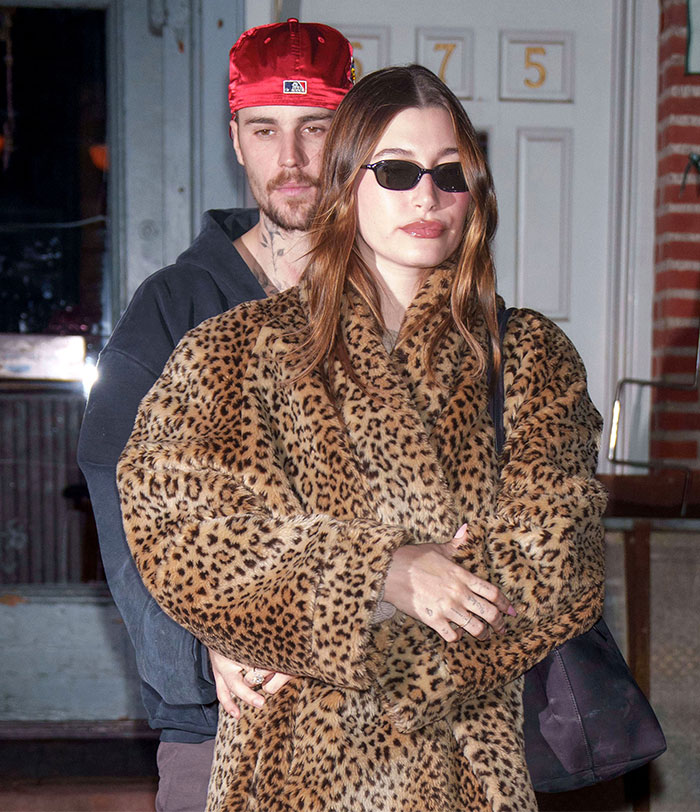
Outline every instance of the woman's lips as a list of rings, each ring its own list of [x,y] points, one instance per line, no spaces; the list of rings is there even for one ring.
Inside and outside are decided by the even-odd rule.
[[[437,221],[416,221],[400,228],[410,236],[421,238],[437,238],[444,232],[445,226],[441,223]]]

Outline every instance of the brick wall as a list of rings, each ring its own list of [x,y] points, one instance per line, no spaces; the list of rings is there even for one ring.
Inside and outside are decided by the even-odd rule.
[[[700,153],[700,75],[685,74],[685,61],[688,26],[686,0],[661,0],[659,59],[655,260],[655,280],[653,326],[653,375],[682,383],[693,379],[700,317],[700,177],[694,169],[689,173],[685,191],[681,196],[681,180],[691,152]],[[700,469],[700,401],[697,388],[693,391],[653,390],[653,400],[650,453],[652,459],[684,463]]]

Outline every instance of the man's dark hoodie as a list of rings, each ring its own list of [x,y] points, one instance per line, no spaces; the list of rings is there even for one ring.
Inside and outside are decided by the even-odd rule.
[[[204,214],[201,232],[190,247],[178,257],[175,263],[149,276],[138,289],[99,358],[97,380],[90,393],[79,440],[78,462],[87,480],[108,584],[135,648],[137,665],[142,682],[142,696],[151,727],[161,729],[163,741],[198,742],[215,736],[218,711],[215,688],[205,646],[162,612],[142,583],[124,536],[116,479],[116,463],[131,432],[139,403],[160,375],[169,356],[183,335],[202,321],[249,300],[265,298],[264,290],[231,243],[257,223],[257,210],[211,210]]]

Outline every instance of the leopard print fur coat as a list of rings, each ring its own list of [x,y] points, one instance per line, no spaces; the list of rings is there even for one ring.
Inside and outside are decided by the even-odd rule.
[[[316,373],[289,386],[288,355],[308,321],[307,295],[303,285],[266,300],[250,302],[205,322],[185,336],[142,405],[118,470],[125,531],[143,579],[165,611],[212,648],[237,661],[298,676],[260,709],[244,707],[239,721],[221,711],[208,808],[211,812],[457,812],[526,812],[537,808],[524,760],[522,730],[522,674],[556,645],[588,628],[601,613],[604,572],[601,516],[606,499],[594,476],[601,419],[588,397],[582,362],[564,334],[546,318],[525,309],[513,313],[504,343],[506,445],[500,462],[496,457],[485,380],[474,380],[475,361],[455,329],[439,343],[433,379],[425,371],[421,350],[429,323],[389,355],[364,304],[349,294],[341,322],[355,373],[366,391],[339,368],[333,401]],[[449,541],[464,521],[470,530],[459,561],[481,576],[498,583],[519,611],[505,634],[481,643],[468,635],[450,645],[423,624],[400,613],[376,626],[373,617],[393,551],[401,544]],[[404,325],[417,324],[449,286],[449,272],[433,272],[406,313]],[[483,324],[474,333],[486,342]]]

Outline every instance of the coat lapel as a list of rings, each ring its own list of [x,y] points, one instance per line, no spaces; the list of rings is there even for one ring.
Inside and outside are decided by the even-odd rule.
[[[434,382],[423,364],[422,348],[427,345],[435,321],[422,319],[425,309],[442,299],[446,308],[452,277],[450,271],[436,271],[419,293],[407,314],[402,330],[408,332],[415,323],[419,329],[394,353],[400,361],[405,383],[420,414],[444,477],[447,489],[452,495],[459,524],[483,515],[484,505],[476,502],[475,495],[480,490],[472,486],[478,481],[482,487],[488,482],[495,484],[498,480],[498,466],[495,454],[493,426],[488,410],[488,389],[486,375],[478,375],[477,359],[455,326],[449,328],[436,348],[432,361]],[[486,351],[488,334],[483,317],[475,317],[469,327],[477,340]]]
[[[475,360],[456,329],[447,330],[433,356],[434,378],[429,377],[422,351],[434,322],[424,319],[426,313],[449,294],[451,271],[435,271],[426,281],[406,313],[401,333],[406,334],[416,325],[422,326],[391,355],[386,351],[370,311],[358,295],[351,291],[346,297],[340,322],[352,366],[361,386],[336,363],[333,371],[335,403],[330,398],[319,373],[292,387],[297,402],[312,405],[313,420],[324,427],[324,435],[331,441],[333,454],[309,463],[329,468],[328,483],[335,478],[361,493],[366,516],[408,528],[420,542],[448,541],[476,509],[463,486],[471,477],[492,474],[490,421],[488,417],[485,380],[474,380]],[[275,333],[273,353],[280,361],[296,346],[308,318],[306,289],[303,281],[299,289],[299,313],[285,312],[283,321],[293,329]],[[469,452],[475,441],[485,451],[484,458]]]
[[[457,348],[451,345],[440,353],[436,381],[430,381],[423,366],[420,335],[410,340],[404,351],[388,355],[369,310],[356,293],[349,293],[341,324],[353,368],[366,391],[346,375],[338,363],[334,369],[339,410],[372,494],[376,511],[383,521],[406,526],[422,542],[448,541],[459,525],[451,492],[429,431],[449,401],[458,353]],[[449,287],[449,279],[440,271],[429,278],[407,312],[402,330],[421,317]]]
[[[267,388],[265,415],[270,415],[281,440],[275,452],[291,486],[295,491],[304,510],[312,512],[328,513],[338,519],[350,521],[357,518],[375,518],[372,491],[359,464],[352,442],[335,404],[330,397],[323,375],[319,370],[294,383],[289,383],[296,372],[289,359],[305,336],[308,325],[308,314],[303,287],[294,292],[300,296],[283,295],[279,297],[280,311],[272,322],[262,330],[258,343],[258,354],[269,358],[271,364],[260,372],[260,385]]]

